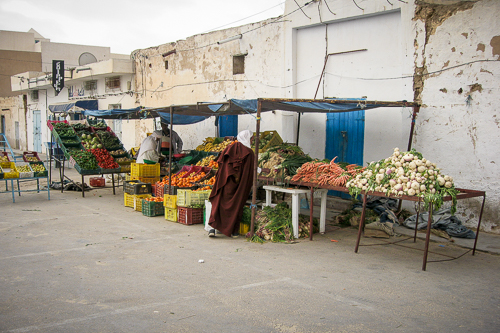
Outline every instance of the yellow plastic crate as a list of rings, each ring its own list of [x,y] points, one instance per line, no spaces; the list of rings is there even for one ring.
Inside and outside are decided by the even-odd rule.
[[[2,166],[3,171],[4,175],[4,179],[17,178],[19,178],[19,171],[18,173],[15,167],[15,163],[13,162],[4,162],[4,163]]]
[[[165,219],[169,221],[176,222],[177,222],[178,215],[177,212],[177,208],[169,208],[165,207]]]
[[[134,208],[134,200],[133,195],[126,193],[124,193],[124,205],[125,207],[129,207]]]
[[[205,200],[209,198],[211,191],[202,191],[182,190],[178,190],[177,193],[177,205],[183,207],[187,207],[191,205],[204,204]]]
[[[160,165],[159,163],[153,164],[135,163],[131,163],[131,177],[160,177]]]
[[[144,177],[133,176],[129,177],[132,178],[129,180],[138,180],[145,183],[149,183],[152,185],[156,184],[156,182],[160,181],[160,177]]]
[[[241,235],[245,235],[249,232],[250,226],[246,224],[240,223],[239,234]]]
[[[164,194],[164,207],[174,209],[178,208],[177,207],[177,195],[174,195]]]
[[[144,194],[142,195],[133,195],[134,202],[134,206],[133,206],[136,211],[142,212],[142,200],[145,198],[149,198],[153,196],[150,194]]]

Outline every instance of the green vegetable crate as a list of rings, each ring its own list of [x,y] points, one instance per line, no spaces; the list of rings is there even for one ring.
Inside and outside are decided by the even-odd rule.
[[[146,201],[145,199],[142,199],[142,212],[144,216],[152,217],[156,216],[160,216],[165,214],[165,211],[163,206],[163,202]]]

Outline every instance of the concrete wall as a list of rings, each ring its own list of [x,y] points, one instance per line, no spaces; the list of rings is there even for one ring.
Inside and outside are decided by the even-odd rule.
[[[111,59],[109,47],[103,47],[82,45],[61,43],[45,42],[40,42],[42,55],[42,71],[47,72],[52,72],[52,60],[64,60],[65,68],[79,66],[79,58],[82,53],[88,52],[94,55],[98,61],[108,60]]]
[[[35,33],[31,32],[21,32],[0,30],[0,50],[22,51],[25,52],[36,52],[35,45]]]
[[[0,98],[0,116],[4,116],[5,122],[5,135],[12,149],[18,149],[27,150],[26,139],[27,136],[25,122],[26,124],[23,103],[23,96],[17,96]],[[18,127],[18,137],[19,139],[16,143],[16,122]]]
[[[201,101],[218,102],[233,98],[279,97],[284,93],[282,76],[283,70],[283,44],[282,23],[274,23],[272,19],[266,21],[190,37],[186,39],[152,48],[137,50],[132,55],[136,63],[136,88],[140,104],[149,107],[159,107],[180,104],[194,104]],[[211,118],[198,124],[177,126],[175,129],[183,139],[185,149],[192,149],[201,144],[204,138],[217,135],[213,119]],[[280,124],[281,115],[269,113],[263,117],[265,125],[282,132]],[[245,73],[233,75],[233,56],[245,54]],[[248,129],[255,130],[255,119],[250,116],[239,116],[239,130]],[[217,42],[242,33],[242,38],[218,45]],[[176,49],[176,53],[164,56],[162,55]],[[165,61],[168,61],[168,69],[165,68]]]
[[[415,7],[414,53],[415,69],[415,100],[421,101],[422,107],[416,126],[415,147],[431,160],[438,164],[446,174],[452,175],[457,187],[474,189],[487,191],[487,199],[483,219],[485,230],[500,233],[499,221],[500,183],[500,175],[498,153],[500,149],[500,109],[497,102],[500,86],[498,74],[500,68],[498,60],[500,53],[500,2],[493,0],[457,3],[448,6],[428,4],[422,4]],[[470,200],[460,203],[458,211],[460,218],[474,226],[478,218],[481,200]]]
[[[328,9],[324,1],[314,1],[299,10],[295,1],[287,1],[285,12],[285,85],[291,87],[286,91],[289,97],[312,97],[318,84],[326,53],[347,50],[366,48],[367,59],[356,53],[342,56],[335,67],[328,61],[325,75],[320,85],[319,97],[366,97],[377,100],[413,100],[422,104],[417,120],[413,146],[427,158],[438,164],[446,174],[452,175],[457,187],[488,191],[483,220],[484,230],[499,233],[499,176],[497,152],[499,148],[499,112],[495,102],[499,87],[497,75],[500,50],[499,22],[500,2],[492,0],[466,1],[437,1],[431,0],[402,2],[381,0],[358,2],[359,8],[350,0],[330,2]],[[364,161],[368,162],[389,156],[396,145],[405,149],[409,128],[409,110],[382,110],[366,111],[366,121]],[[470,199],[460,202],[458,210],[461,221],[472,227],[477,224],[481,200]],[[325,116],[315,115],[304,121],[300,132],[314,132],[314,138],[323,139]],[[322,148],[304,133],[301,137],[301,145],[314,155],[321,155]],[[384,47],[376,52],[371,52],[378,44]],[[301,7],[306,0],[297,0]]]

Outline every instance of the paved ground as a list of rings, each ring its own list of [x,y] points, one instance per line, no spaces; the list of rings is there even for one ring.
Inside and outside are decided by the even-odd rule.
[[[186,226],[165,221],[163,217],[147,217],[123,205],[123,191],[119,188],[116,195],[108,188],[89,191],[83,199],[80,192],[51,192],[51,201],[47,200],[47,193],[22,193],[13,205],[10,194],[0,194],[0,332],[322,332],[497,332],[500,324],[500,255],[479,251],[474,257],[469,253],[457,260],[427,264],[427,271],[422,271],[422,252],[398,246],[362,246],[358,254],[354,253],[356,230],[329,227],[324,235],[315,235],[314,241],[302,240],[294,244],[251,244],[241,237],[236,239],[220,236],[209,238],[201,225]],[[458,256],[465,248],[447,242],[431,242],[431,251]],[[423,242],[419,239],[416,244],[405,242],[410,246],[423,248]],[[479,242],[499,239],[480,235]],[[376,243],[373,239],[363,238],[362,245]],[[430,259],[446,258],[432,253]]]

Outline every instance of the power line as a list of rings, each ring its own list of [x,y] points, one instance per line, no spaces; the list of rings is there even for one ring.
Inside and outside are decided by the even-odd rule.
[[[231,25],[235,23],[240,22],[255,16],[265,12],[276,7],[280,6],[285,3],[287,2],[285,1],[274,6],[257,13],[249,16],[227,24],[214,28],[213,28],[201,33],[207,33],[212,31],[217,30],[226,26]]]

